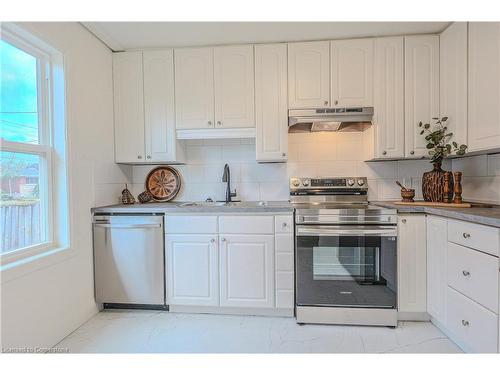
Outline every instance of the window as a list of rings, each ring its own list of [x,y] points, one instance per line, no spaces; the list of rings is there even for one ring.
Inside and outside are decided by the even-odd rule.
[[[7,29],[2,25],[0,44],[0,136],[1,140],[0,161],[1,192],[0,205],[0,255],[2,259],[13,254],[32,254],[34,250],[41,251],[57,246],[59,235],[54,232],[54,217],[60,217],[54,206],[54,188],[60,185],[60,181],[54,181],[54,176],[62,176],[58,171],[58,166],[52,162],[54,157],[65,161],[65,153],[62,158],[58,157],[61,151],[56,149],[54,139],[60,138],[55,132],[56,128],[54,118],[61,117],[54,113],[54,86],[51,81],[53,70],[51,54],[30,41]]]

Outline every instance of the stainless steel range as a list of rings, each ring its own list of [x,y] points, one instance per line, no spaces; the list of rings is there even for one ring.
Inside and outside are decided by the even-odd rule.
[[[295,216],[296,317],[298,323],[347,324],[397,326],[397,211],[369,205],[367,199],[368,185],[366,177],[346,177],[344,178],[290,178],[290,199],[296,209]]]

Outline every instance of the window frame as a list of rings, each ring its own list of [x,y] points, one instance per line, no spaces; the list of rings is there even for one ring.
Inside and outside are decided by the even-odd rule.
[[[40,202],[40,208],[42,215],[40,231],[44,233],[44,241],[40,243],[29,246],[11,250],[0,254],[0,262],[1,266],[62,247],[70,241],[60,241],[61,237],[69,238],[69,234],[56,234],[56,218],[60,213],[56,211],[54,202],[55,186],[59,184],[54,179],[56,174],[61,174],[54,170],[58,167],[54,163],[55,122],[54,105],[54,90],[53,79],[54,67],[53,54],[38,47],[38,40],[28,40],[19,34],[16,26],[12,24],[12,28],[3,23],[0,38],[15,47],[29,54],[37,59],[37,101],[38,123],[38,144],[1,140],[1,151],[38,155],[40,159],[39,176]],[[66,173],[66,155],[64,149],[64,173]],[[66,205],[63,209],[67,214],[67,200]],[[65,113],[63,117],[65,122]],[[67,189],[67,180],[65,184]]]

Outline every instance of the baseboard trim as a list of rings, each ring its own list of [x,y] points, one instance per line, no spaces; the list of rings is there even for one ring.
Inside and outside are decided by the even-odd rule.
[[[269,316],[290,317],[294,317],[294,308],[287,309],[285,308],[249,308],[227,307],[196,306],[180,305],[169,305],[169,312],[184,313],[198,313],[219,314],[230,315]]]

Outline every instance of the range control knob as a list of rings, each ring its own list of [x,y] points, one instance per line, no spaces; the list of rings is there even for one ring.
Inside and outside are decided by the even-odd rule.
[[[361,179],[360,178],[357,182],[357,183],[359,186],[363,186],[365,183],[365,181]]]
[[[292,184],[294,187],[298,187],[300,185],[300,181],[298,180],[294,180],[293,179]]]
[[[308,187],[310,185],[310,181],[308,180],[302,180],[302,184],[304,187]]]
[[[348,179],[347,182],[348,186],[353,186],[355,183],[356,182],[352,179]]]

